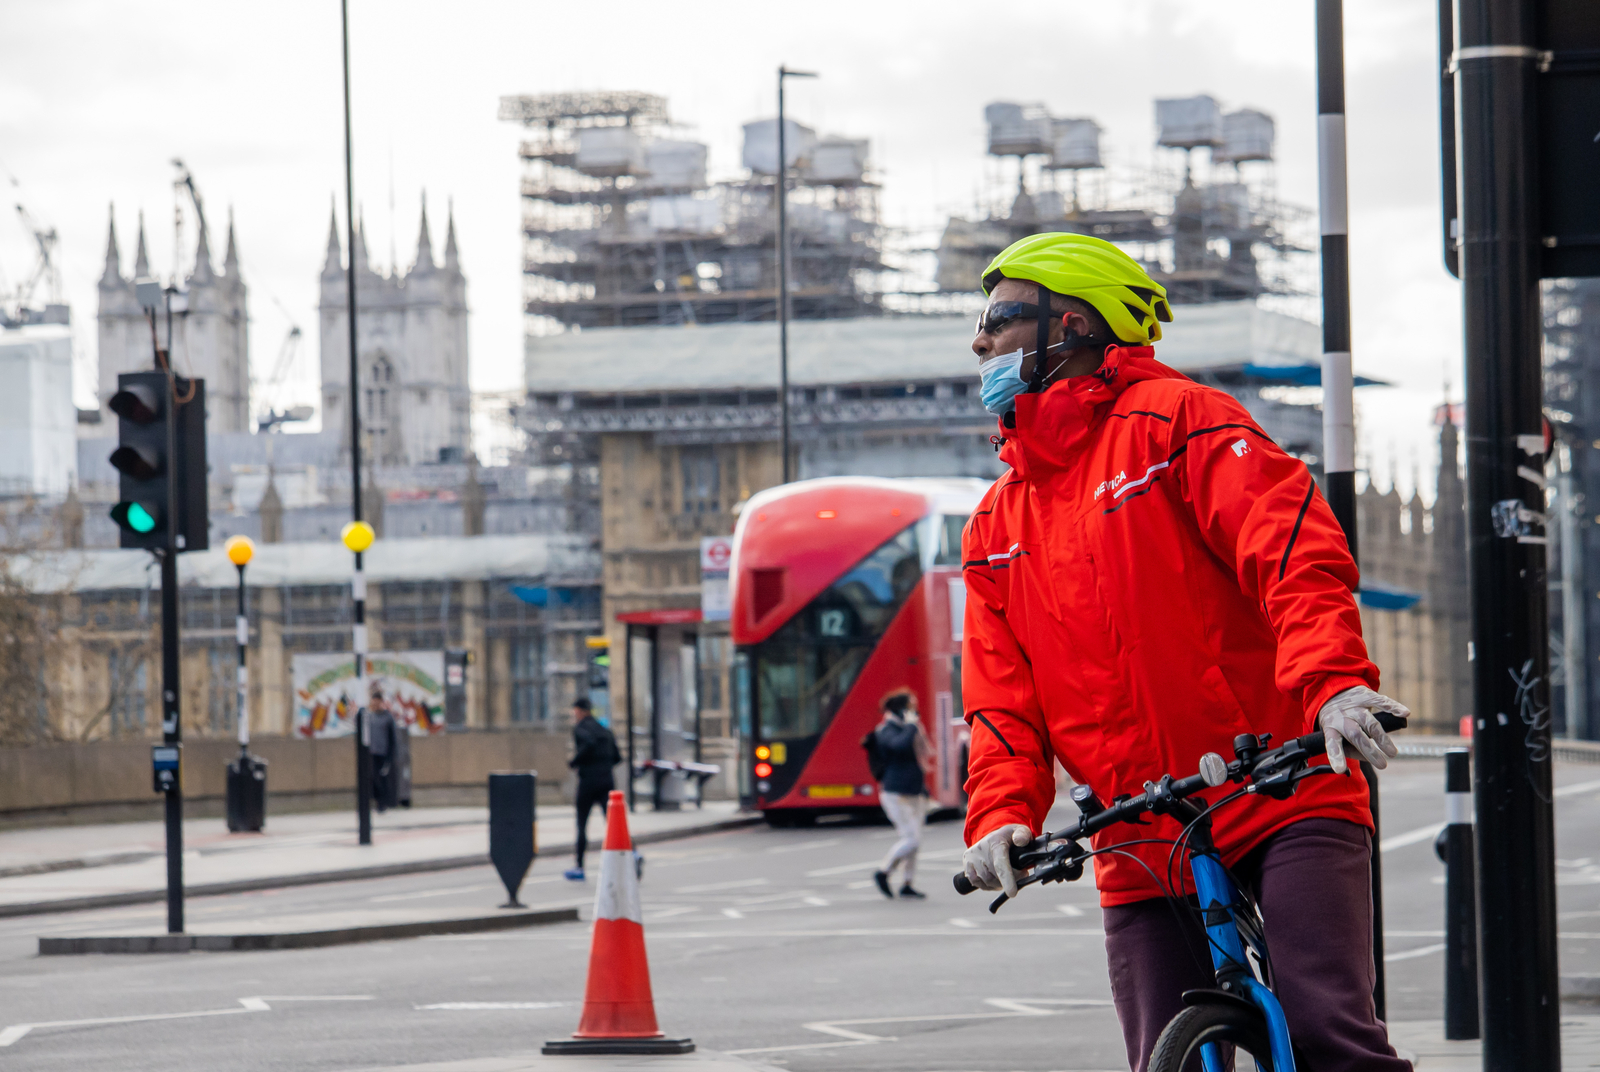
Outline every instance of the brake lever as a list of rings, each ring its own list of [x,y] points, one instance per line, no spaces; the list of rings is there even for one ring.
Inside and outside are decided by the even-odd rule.
[[[1019,879],[1017,884],[1019,891],[1025,886],[1054,881],[1074,881],[1082,876],[1083,866],[1079,858],[1084,853],[1074,840],[1068,839],[1058,843],[1057,847],[1049,850],[1033,850],[1018,854],[1013,863],[1018,866],[1031,861],[1034,865],[1026,876]],[[1002,891],[990,904],[988,910],[994,915],[1011,897]],[[1051,837],[1047,832],[1044,839]]]
[[[1308,777],[1323,773],[1333,773],[1332,768],[1326,765],[1313,765],[1309,762],[1314,757],[1302,749],[1281,757],[1264,772],[1258,767],[1252,775],[1253,788],[1255,792],[1274,799],[1285,800],[1295,793],[1298,783]]]

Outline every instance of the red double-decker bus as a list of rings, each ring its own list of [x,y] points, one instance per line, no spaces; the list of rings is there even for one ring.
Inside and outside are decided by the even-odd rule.
[[[887,479],[855,477],[800,481],[762,492],[745,504],[736,527],[730,571],[735,708],[740,728],[740,793],[774,825],[804,824],[823,814],[877,809],[879,801],[860,741],[880,721],[879,700],[894,688],[912,689],[937,761],[928,785],[934,809],[961,805],[967,738],[960,702],[960,651],[965,592],[961,571],[961,531],[989,484],[977,479]]]

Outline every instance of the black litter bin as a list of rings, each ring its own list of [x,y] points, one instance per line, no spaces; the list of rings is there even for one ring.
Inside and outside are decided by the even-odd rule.
[[[265,794],[267,763],[264,759],[244,753],[227,766],[226,786],[227,824],[230,832],[259,832],[263,830],[265,819]]]

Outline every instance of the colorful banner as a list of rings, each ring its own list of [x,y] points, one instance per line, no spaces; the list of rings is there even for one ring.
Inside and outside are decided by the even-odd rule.
[[[369,710],[386,710],[415,737],[444,732],[444,655],[443,651],[374,652],[367,657],[367,685]],[[346,654],[295,654],[291,662],[295,695],[294,734],[303,737],[335,737],[353,734],[356,703],[353,656]]]

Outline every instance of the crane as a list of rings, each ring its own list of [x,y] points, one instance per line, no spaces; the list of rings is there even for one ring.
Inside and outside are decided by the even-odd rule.
[[[206,231],[207,225],[203,207],[203,202],[192,174],[181,159],[175,157],[170,161],[178,172],[174,180],[175,194],[175,255],[181,255],[182,243],[182,228],[181,201],[182,194],[186,190],[193,203],[201,231]]]
[[[270,376],[262,385],[261,394],[268,402],[267,408],[257,419],[257,432],[279,431],[284,424],[301,422],[311,419],[315,412],[314,407],[307,405],[290,406],[280,412],[272,407],[272,403],[291,369],[303,332],[282,302],[274,295],[269,292],[269,296],[289,322],[290,326],[281,346]]]
[[[67,323],[69,314],[64,300],[60,273],[55,255],[58,239],[57,229],[39,223],[19,201],[14,206],[24,228],[31,235],[38,250],[37,261],[32,271],[13,293],[6,297],[4,308],[0,308],[0,317],[6,324]],[[30,306],[40,282],[45,283],[46,303],[42,310]]]

